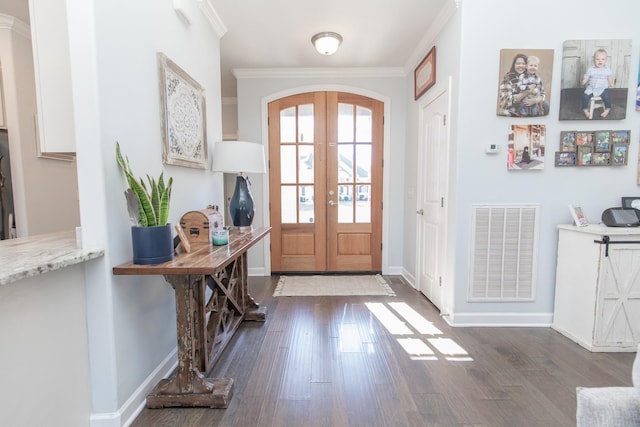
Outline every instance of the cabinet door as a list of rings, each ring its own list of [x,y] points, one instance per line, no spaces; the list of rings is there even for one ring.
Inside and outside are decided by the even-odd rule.
[[[634,346],[640,342],[640,244],[614,244],[608,246],[608,256],[605,255],[605,246],[602,247],[599,290],[596,313],[595,345],[623,345]]]

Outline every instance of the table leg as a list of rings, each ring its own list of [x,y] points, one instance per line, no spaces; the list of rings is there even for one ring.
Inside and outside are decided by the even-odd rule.
[[[226,408],[231,398],[233,379],[223,379],[206,378],[201,371],[203,363],[199,358],[203,355],[196,355],[196,351],[203,334],[201,319],[204,308],[203,294],[196,287],[201,286],[202,276],[176,275],[166,275],[165,279],[174,287],[176,299],[176,315],[178,346],[178,368],[176,373],[173,377],[163,380],[156,386],[147,399],[147,408],[157,408],[179,406],[206,406],[214,408]]]
[[[237,260],[240,264],[239,269],[239,273],[241,277],[244,312],[244,320],[251,321],[266,321],[267,309],[266,307],[261,307],[251,296],[248,289],[248,269],[247,254],[246,252]]]

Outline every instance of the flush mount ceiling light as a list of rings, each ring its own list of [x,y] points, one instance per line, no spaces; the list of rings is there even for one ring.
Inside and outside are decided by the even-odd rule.
[[[341,35],[337,33],[333,32],[322,32],[315,35],[311,38],[311,41],[317,51],[321,54],[325,55],[329,55],[334,54],[337,50],[343,39]]]

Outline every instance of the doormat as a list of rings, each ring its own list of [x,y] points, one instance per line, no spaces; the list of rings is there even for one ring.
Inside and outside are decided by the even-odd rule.
[[[281,276],[274,292],[273,297],[284,296],[347,296],[352,295],[375,296],[394,296],[396,295],[387,282],[380,274],[376,275],[341,275],[343,276],[329,275],[291,276]]]

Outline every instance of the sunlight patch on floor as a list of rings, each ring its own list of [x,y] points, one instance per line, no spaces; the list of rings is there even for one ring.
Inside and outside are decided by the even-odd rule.
[[[412,335],[413,333],[397,316],[382,303],[364,303],[371,312],[392,335]]]
[[[467,354],[469,353],[465,350],[453,340],[449,338],[431,338],[426,340],[433,346],[441,353],[444,355],[447,360],[454,361],[469,361],[474,360]]]
[[[442,359],[455,362],[474,361],[467,351],[450,338],[442,337],[426,338],[426,342],[420,337],[405,337],[409,335],[443,335],[443,332],[430,321],[424,317],[404,302],[393,302],[388,304],[394,311],[390,310],[384,303],[371,303],[364,303],[371,313],[371,321],[375,318],[393,335],[403,335],[396,340],[409,356],[411,360],[422,361],[436,361]],[[413,329],[408,327],[406,321]]]
[[[399,313],[405,320],[410,323],[413,328],[417,330],[419,334],[428,335],[442,335],[442,331],[435,327],[432,322],[426,319],[407,304],[403,302],[396,302],[394,303],[389,303],[392,309]]]
[[[421,339],[411,338],[398,338],[397,341],[410,356],[412,360],[437,360],[434,351],[425,343]]]

